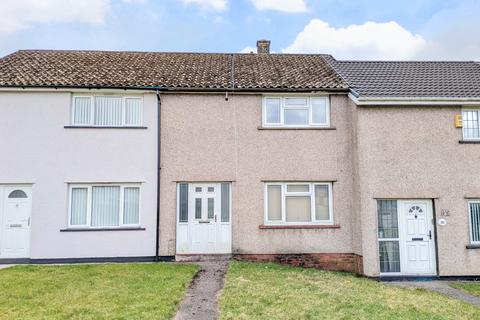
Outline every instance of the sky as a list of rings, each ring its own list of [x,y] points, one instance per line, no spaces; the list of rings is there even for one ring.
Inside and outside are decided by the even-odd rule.
[[[276,53],[328,53],[339,59],[386,60],[473,60],[480,61],[480,0],[402,0],[247,0],[0,0],[0,57],[20,49],[64,49],[195,52],[246,52],[255,51],[256,39],[271,39],[271,50]]]

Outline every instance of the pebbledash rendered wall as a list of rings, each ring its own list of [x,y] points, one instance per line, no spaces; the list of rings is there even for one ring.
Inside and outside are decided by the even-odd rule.
[[[469,242],[468,197],[480,197],[480,176],[477,171],[480,163],[480,144],[459,144],[462,137],[462,130],[454,127],[454,115],[462,113],[460,107],[392,107],[367,107],[359,106],[356,110],[357,123],[355,130],[358,154],[358,191],[359,197],[357,207],[360,213],[364,269],[366,275],[377,276],[379,272],[378,261],[376,202],[375,198],[417,198],[434,199],[434,207],[437,217],[446,219],[447,224],[443,226],[437,225],[437,233],[439,272],[440,276],[459,275],[480,275],[480,250],[466,249]],[[450,216],[439,216],[443,208],[449,210]]]
[[[144,124],[148,129],[69,129],[63,127],[70,124],[72,92],[38,92],[26,91],[4,92],[0,93],[0,184],[28,183],[33,185],[31,228],[31,259],[110,257],[138,257],[155,255],[156,190],[157,102],[154,94],[144,94]],[[83,183],[85,182],[141,182],[141,224],[146,230],[135,231],[60,232],[67,227],[68,217],[68,183]],[[86,93],[100,92],[87,90]]]
[[[337,264],[361,263],[361,258],[353,254],[361,251],[353,243],[358,241],[355,237],[352,214],[353,180],[351,113],[346,95],[331,95],[331,125],[334,130],[260,130],[262,115],[262,96],[250,94],[232,94],[226,102],[224,94],[162,94],[162,156],[160,242],[160,255],[175,255],[176,203],[176,185],[178,181],[232,181],[232,246],[234,255],[255,260],[266,260],[289,261],[297,264],[318,265],[329,268],[345,269]],[[340,228],[324,229],[279,229],[265,230],[258,228],[264,223],[264,181],[333,181],[333,222]],[[326,255],[312,257],[311,253]],[[301,256],[291,254],[307,254]]]

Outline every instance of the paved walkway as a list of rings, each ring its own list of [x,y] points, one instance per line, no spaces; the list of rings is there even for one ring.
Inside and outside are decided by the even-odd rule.
[[[185,297],[181,304],[179,309],[175,317],[175,320],[197,319],[202,320],[211,320],[217,318],[217,302],[219,291],[223,288],[224,282],[224,277],[228,267],[228,261],[210,261],[208,262],[199,262],[201,269],[196,276],[189,287]]]
[[[448,281],[402,281],[400,282],[387,282],[385,283],[395,285],[400,287],[421,288],[429,290],[435,291],[448,296],[471,304],[475,306],[480,307],[480,298],[467,293],[461,290],[450,287]]]

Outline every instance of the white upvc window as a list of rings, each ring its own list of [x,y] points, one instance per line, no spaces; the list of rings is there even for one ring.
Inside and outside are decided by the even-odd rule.
[[[140,185],[136,184],[73,184],[69,186],[69,201],[68,226],[72,228],[103,228],[134,227],[140,225]]]
[[[324,96],[267,96],[263,98],[262,124],[266,127],[330,127],[330,109],[328,97]]]
[[[463,140],[480,140],[480,122],[479,117],[480,109],[462,109],[462,114]]]
[[[332,196],[332,184],[320,182],[311,183],[303,182],[269,182],[265,184],[264,197],[265,201],[264,205],[265,209],[265,224],[276,225],[281,225],[285,224],[298,225],[312,224],[315,225],[333,225]]]
[[[119,127],[142,126],[143,122],[143,98],[138,96],[96,95],[93,96],[75,95],[72,101],[71,124],[75,126]]]
[[[470,235],[470,240],[471,244],[478,245],[480,245],[480,200],[476,200],[474,201],[469,201],[469,213]]]

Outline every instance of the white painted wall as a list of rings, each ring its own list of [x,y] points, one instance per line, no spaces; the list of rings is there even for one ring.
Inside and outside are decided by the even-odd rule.
[[[144,124],[149,129],[67,129],[63,127],[70,124],[71,98],[72,94],[67,92],[0,92],[0,184],[33,183],[32,229],[31,234],[31,258],[125,257],[130,256],[153,256],[155,251],[156,183],[156,134],[157,102],[154,94],[144,94]],[[89,182],[142,182],[141,197],[141,223],[146,231],[59,232],[67,226],[68,206],[68,182],[76,183]]]

